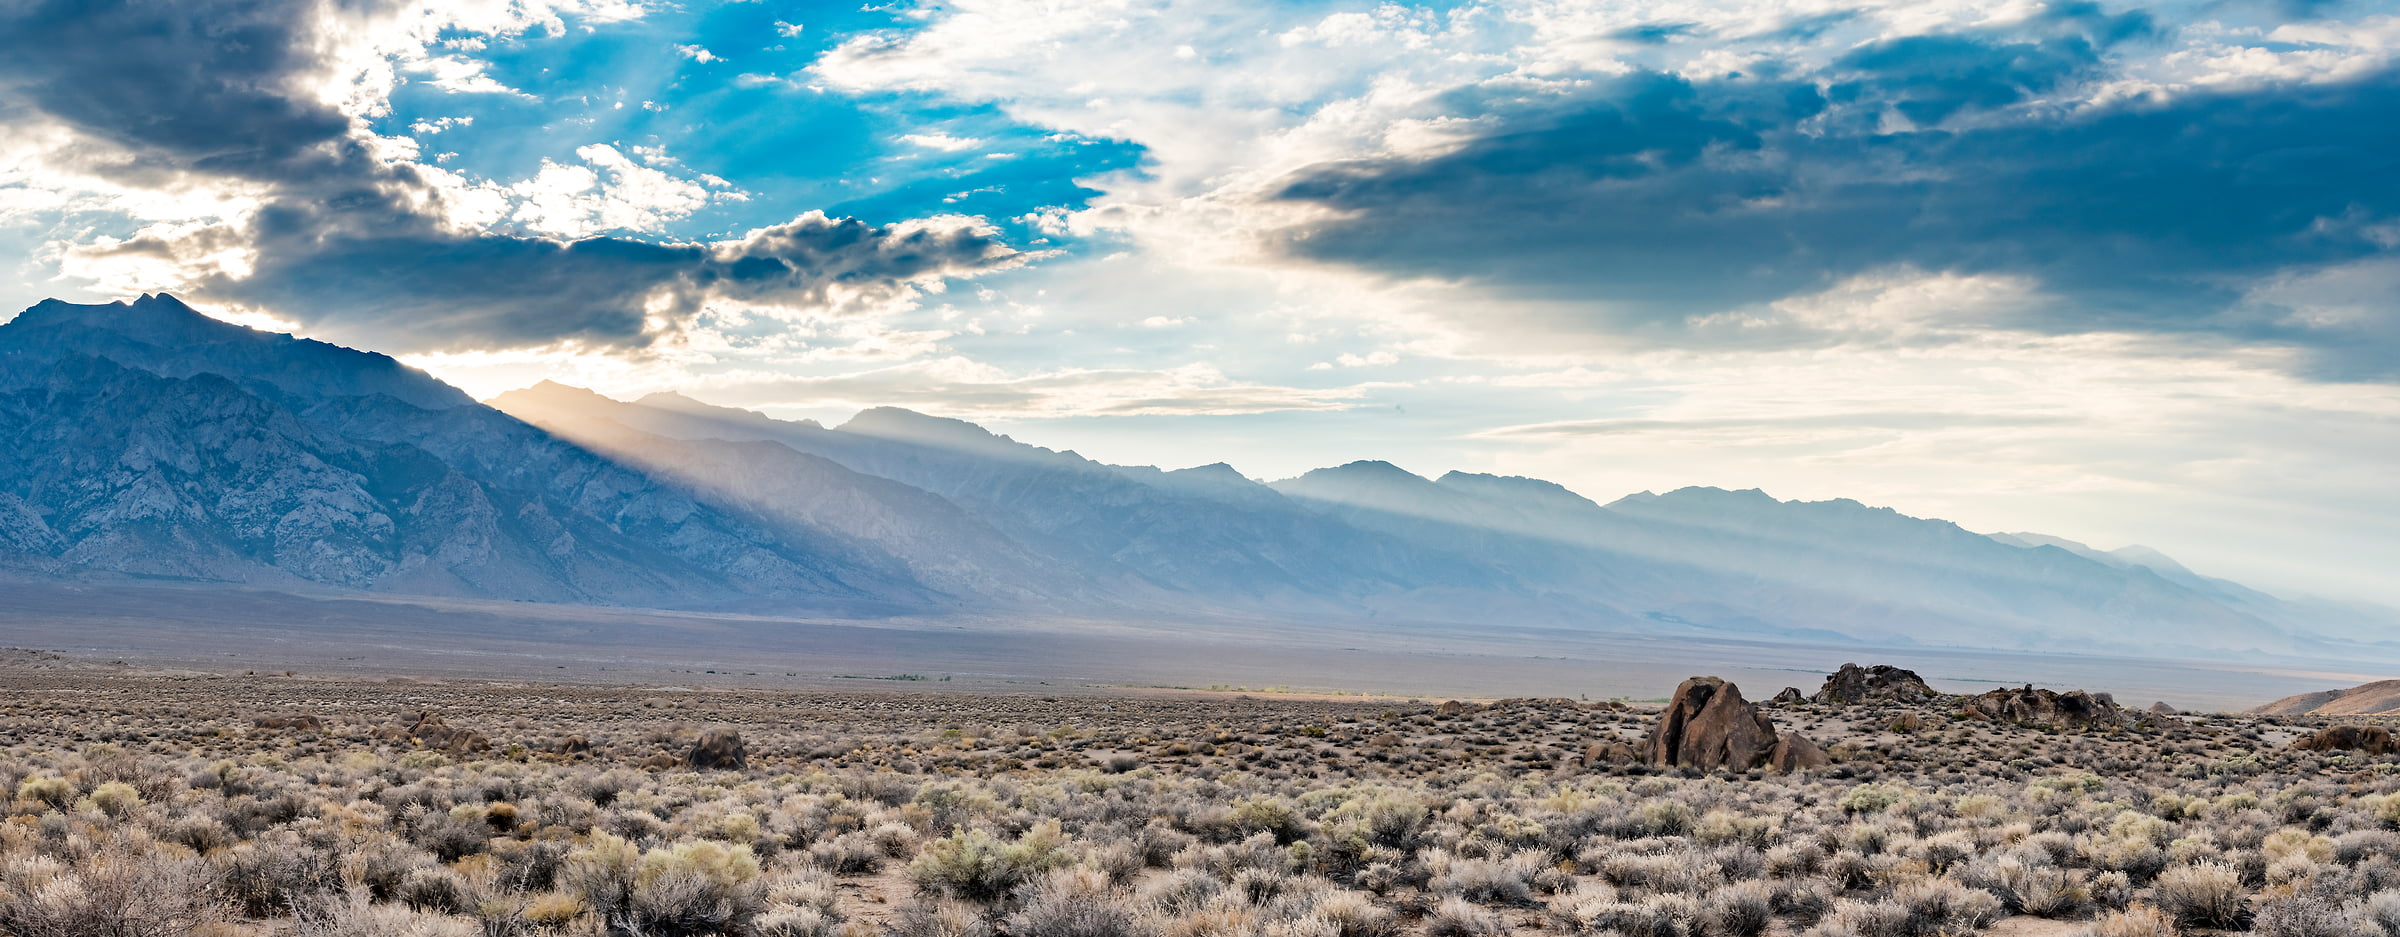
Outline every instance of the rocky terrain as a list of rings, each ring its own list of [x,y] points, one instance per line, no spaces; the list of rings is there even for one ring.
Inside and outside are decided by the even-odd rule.
[[[33,653],[0,654],[0,785],[11,798],[0,826],[0,933],[35,935],[1335,935],[1615,934],[1624,937],[1889,937],[2258,933],[2267,937],[2393,937],[2400,930],[2400,765],[2387,727],[2372,720],[2223,714],[2082,719],[2113,708],[2098,694],[2002,690],[2000,701],[1919,691],[1904,670],[1846,667],[1797,701],[1753,703],[1721,679],[1693,677],[1663,707],[1585,700],[1315,700],[1219,694],[1019,695],[733,691],[146,672]],[[1870,675],[1885,692],[1843,702]]]

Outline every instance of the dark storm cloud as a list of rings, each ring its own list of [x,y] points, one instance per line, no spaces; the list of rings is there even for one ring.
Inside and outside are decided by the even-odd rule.
[[[663,244],[607,236],[570,242],[499,232],[461,231],[443,221],[441,190],[416,166],[380,160],[352,130],[349,117],[303,90],[329,75],[328,41],[382,12],[371,2],[0,1],[0,99],[17,103],[0,121],[28,122],[27,110],[73,129],[83,141],[73,156],[80,170],[140,187],[186,182],[242,182],[266,187],[266,204],[247,222],[87,249],[87,256],[142,255],[169,260],[245,243],[258,251],[254,269],[241,277],[214,272],[183,289],[197,298],[254,303],[307,322],[343,324],[344,334],[369,336],[402,349],[535,344],[561,339],[636,345],[658,332],[648,313],[665,312],[669,330],[710,298],[818,306],[901,295],[913,281],[1002,267],[1023,259],[985,230],[970,227],[874,226],[810,214],[726,244]]]
[[[1293,176],[1278,196],[1343,210],[1338,219],[1284,232],[1281,247],[1296,255],[1406,275],[1462,277],[1531,297],[1588,301],[1582,328],[1690,342],[1689,318],[1818,291],[1854,274],[1885,268],[2026,276],[2061,302],[2035,304],[2001,325],[2059,332],[2111,329],[2212,334],[2309,348],[2320,377],[2400,375],[2400,344],[2389,327],[2312,328],[2244,299],[2247,290],[2277,274],[2372,258],[2390,249],[2378,230],[2400,214],[2400,76],[2387,71],[2336,84],[2288,85],[2071,107],[2038,102],[2104,75],[2109,46],[2146,41],[2156,30],[2147,18],[2069,6],[2017,31],[1891,39],[1859,47],[1819,74],[1698,80],[1658,73],[1630,75],[1581,100],[1541,111],[1502,113],[1503,129],[1436,158],[1325,164]],[[2386,343],[2362,355],[2360,341]]]

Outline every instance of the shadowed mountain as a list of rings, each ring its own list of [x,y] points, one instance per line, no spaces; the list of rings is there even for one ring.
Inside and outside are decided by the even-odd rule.
[[[2151,550],[2102,551],[2033,534],[1987,536],[1847,500],[1784,503],[1759,492],[1693,488],[1598,503],[1548,481],[1454,472],[1433,480],[1367,460],[1264,485],[1221,463],[1174,471],[1108,465],[996,435],[970,423],[891,408],[868,409],[839,427],[770,418],[666,393],[629,403],[550,383],[480,403],[387,357],[217,322],[164,295],[102,306],[43,302],[0,328],[0,567],[52,578],[136,577],[550,602],[801,613],[902,609],[1191,621],[1201,617],[1470,634],[1500,626],[1749,640],[1851,641],[2041,650],[2325,653],[2328,630],[2371,641],[2389,618],[2367,609],[2336,614],[2195,574]]]
[[[217,323],[167,296],[146,296],[132,304],[40,304],[0,328],[0,448],[16,455],[0,463],[0,535],[16,565],[54,573],[98,573],[428,594],[683,607],[734,607],[802,601],[841,603],[923,600],[929,592],[891,558],[800,529],[721,509],[495,411],[388,357]]]

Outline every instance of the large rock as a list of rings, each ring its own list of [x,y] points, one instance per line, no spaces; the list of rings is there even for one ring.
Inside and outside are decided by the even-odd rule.
[[[2327,727],[2293,742],[2290,748],[2307,751],[2356,751],[2371,755],[2387,755],[2400,753],[2400,743],[2388,729],[2374,726],[2338,725]]]
[[[262,716],[253,718],[253,726],[258,729],[294,731],[308,733],[323,732],[323,721],[316,716],[303,714],[282,716]]]
[[[2125,711],[2106,693],[2096,694],[2078,690],[2063,694],[2029,685],[2023,688],[1992,690],[1969,699],[1960,711],[1967,718],[2076,731],[2133,727],[2138,721]]]
[[[1680,683],[1657,725],[1643,738],[1640,748],[1643,758],[1652,765],[1693,767],[1708,770],[1718,769],[1745,770],[1764,764],[1778,740],[1774,724],[1743,698],[1737,686],[1717,677],[1695,676]]]
[[[1881,664],[1863,668],[1854,663],[1845,663],[1834,673],[1828,676],[1823,686],[1812,698],[1818,703],[1851,704],[1885,701],[1907,703],[1925,702],[1939,696],[1913,671]]]
[[[687,766],[697,770],[740,770],[747,766],[746,746],[738,733],[731,730],[714,730],[703,735],[686,758]]]
[[[471,729],[448,726],[441,716],[428,712],[415,714],[406,725],[392,724],[375,730],[373,737],[380,739],[406,742],[421,748],[444,751],[456,755],[472,754],[491,750],[491,743],[483,734]]]
[[[1768,759],[1768,766],[1778,771],[1789,772],[1829,767],[1832,763],[1829,755],[1811,740],[1796,731],[1785,733],[1772,750]]]

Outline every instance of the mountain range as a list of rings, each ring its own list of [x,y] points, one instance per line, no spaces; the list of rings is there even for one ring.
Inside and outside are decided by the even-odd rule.
[[[710,405],[673,393],[622,401],[550,382],[482,402],[386,356],[219,322],[164,294],[97,306],[43,301],[0,327],[0,567],[31,578],[196,580],[284,588],[776,614],[871,614],[888,611],[1140,619],[1190,616],[1456,630],[1494,623],[1667,635],[2145,653],[2318,655],[2392,632],[2383,611],[2285,599],[2194,573],[2154,550],[2103,551],[2035,533],[1984,534],[1851,501],[1785,502],[1757,491],[1690,488],[1599,503],[1546,480],[1454,472],[1430,480],[1380,461],[1356,461],[1269,484],[1221,463],[1179,470],[1110,465],[1013,440],[965,422],[891,408],[868,409],[836,428]]]

